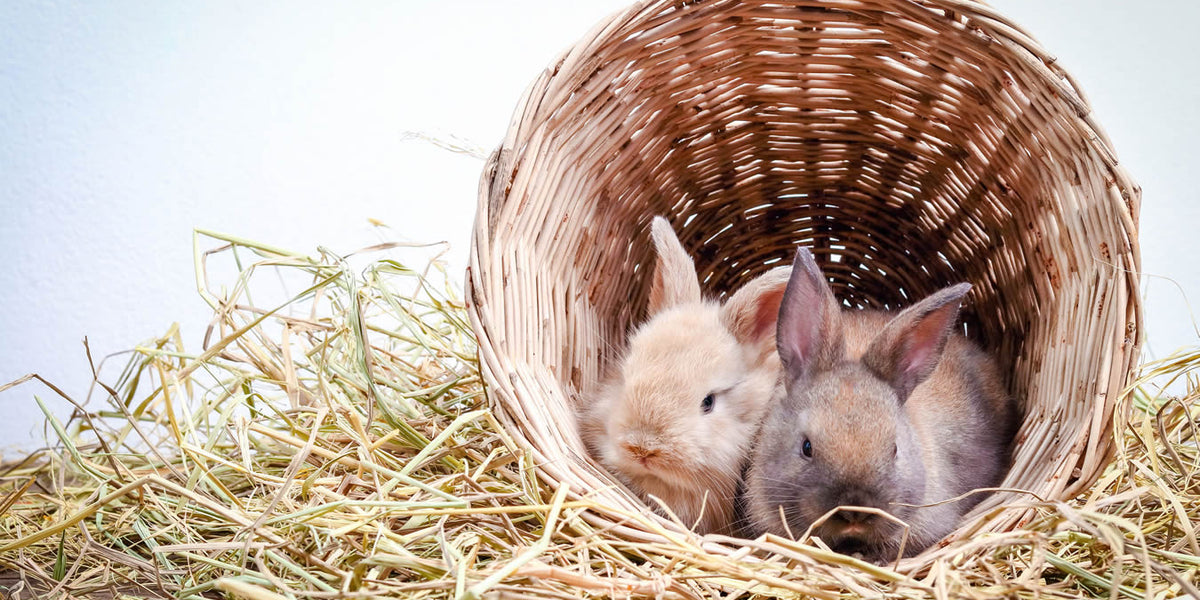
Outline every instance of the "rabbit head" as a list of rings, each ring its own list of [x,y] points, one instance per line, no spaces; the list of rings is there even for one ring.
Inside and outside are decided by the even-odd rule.
[[[942,290],[886,320],[859,311],[843,311],[808,250],[801,247],[797,254],[779,315],[777,341],[786,394],[768,410],[748,475],[746,504],[755,529],[799,537],[809,530],[837,551],[862,554],[878,561],[896,555],[903,527],[878,512],[882,511],[906,521],[925,496],[927,462],[918,424],[912,423],[904,406],[915,388],[935,370],[958,315],[960,301],[971,287],[964,283]],[[861,357],[847,354],[848,340],[861,350]]]

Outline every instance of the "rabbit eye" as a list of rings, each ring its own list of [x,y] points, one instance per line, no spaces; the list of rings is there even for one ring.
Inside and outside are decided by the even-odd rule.
[[[705,396],[702,402],[701,406],[703,413],[707,414],[711,412],[715,405],[715,398],[714,394],[710,393]]]
[[[898,454],[898,444],[894,443],[893,448],[893,458],[895,458]]]
[[[805,438],[802,443],[801,450],[802,454],[807,458],[812,458],[813,454],[813,450],[812,445],[809,439]]]

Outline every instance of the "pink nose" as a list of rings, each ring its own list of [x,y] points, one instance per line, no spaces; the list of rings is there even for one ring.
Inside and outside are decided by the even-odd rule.
[[[622,444],[622,448],[626,453],[640,462],[644,465],[650,460],[658,456],[659,450],[648,448],[638,444],[626,442]]]

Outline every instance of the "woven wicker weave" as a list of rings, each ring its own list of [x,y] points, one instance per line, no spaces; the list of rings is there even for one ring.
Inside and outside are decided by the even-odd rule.
[[[1112,454],[1112,431],[1123,419],[1117,400],[1137,360],[1140,331],[1137,226],[1140,191],[1121,167],[1077,85],[1028,35],[983,4],[952,0],[807,0],[644,2],[601,23],[530,86],[483,174],[468,281],[469,312],[479,340],[482,371],[495,412],[531,453],[541,478],[552,485],[564,482],[620,510],[638,510],[642,504],[584,456],[572,410],[644,316],[653,255],[647,232],[652,215],[666,215],[693,256],[707,294],[721,296],[793,253],[797,243],[810,244],[840,297],[857,306],[896,308],[952,282],[974,282],[963,311],[968,331],[1010,367],[1010,386],[1025,414],[1006,487],[1026,489],[1045,499],[1064,499],[1093,484]],[[653,530],[602,511],[591,516],[622,537],[658,539]],[[1012,508],[975,523],[972,530],[1016,528],[1027,513]],[[980,506],[981,512],[1024,496],[1001,492]]]

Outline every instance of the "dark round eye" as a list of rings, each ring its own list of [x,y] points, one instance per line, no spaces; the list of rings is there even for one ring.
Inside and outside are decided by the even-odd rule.
[[[813,450],[812,445],[809,439],[805,438],[802,443],[801,450],[803,455],[807,458],[812,458],[813,454]]]
[[[893,450],[893,458],[895,458],[898,454],[898,444],[894,443]]]
[[[707,414],[711,412],[715,405],[715,398],[714,394],[710,393],[704,397],[701,405],[703,413]]]

